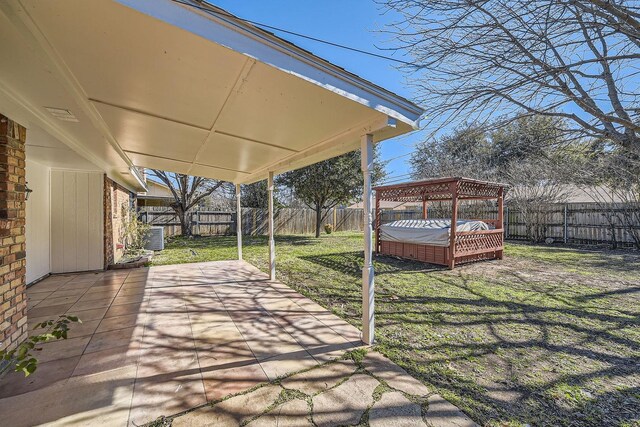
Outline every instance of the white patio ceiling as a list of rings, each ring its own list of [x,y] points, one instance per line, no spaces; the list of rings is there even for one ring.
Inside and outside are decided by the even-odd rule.
[[[273,36],[231,17],[217,16],[168,0],[66,0],[62,1],[10,0],[0,6],[0,105],[1,113],[42,127],[115,177],[137,186],[128,169],[133,165],[245,183],[265,178],[270,170],[276,173],[313,163],[358,148],[361,135],[372,132],[375,142],[414,130],[422,110],[409,102]],[[79,122],[63,122],[51,116],[45,107],[69,109]]]

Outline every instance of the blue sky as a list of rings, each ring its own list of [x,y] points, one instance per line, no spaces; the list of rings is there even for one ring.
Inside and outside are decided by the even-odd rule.
[[[396,53],[379,50],[375,47],[390,47],[389,37],[376,31],[400,18],[397,14],[387,13],[371,0],[324,0],[320,1],[302,0],[210,0],[211,3],[223,8],[240,17],[337,43],[402,59],[411,60]],[[294,36],[272,31],[278,35],[362,77],[409,99],[414,99],[414,92],[407,82],[406,75],[392,62],[340,49]],[[380,144],[382,157],[385,160],[401,157],[390,161],[387,167],[389,178],[410,173],[407,153],[413,151],[415,143],[421,138],[420,132],[416,132],[410,135],[386,141]]]

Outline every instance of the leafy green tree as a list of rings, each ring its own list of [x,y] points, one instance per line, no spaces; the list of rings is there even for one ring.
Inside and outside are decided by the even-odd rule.
[[[241,186],[241,204],[243,207],[267,209],[268,201],[267,180],[257,182]]]
[[[315,236],[319,237],[323,218],[323,210],[327,210],[362,198],[363,188],[363,178],[361,170],[361,158],[360,151],[358,150],[296,170],[288,172],[278,176],[277,183],[292,190],[296,198],[316,212]],[[375,161],[371,179],[375,184],[385,177],[384,164]],[[374,150],[374,158],[378,158],[378,151]]]
[[[565,155],[564,150],[567,143],[563,121],[556,118],[540,116],[519,117],[503,126],[500,122],[491,123],[485,128],[472,124],[466,124],[439,138],[426,140],[418,144],[410,160],[414,176],[419,179],[432,177],[455,176],[465,176],[478,179],[497,180],[505,180],[505,170],[513,169],[512,165],[529,161],[540,164],[543,160]]]
[[[451,133],[440,138],[426,140],[418,144],[410,159],[413,174],[416,179],[423,179],[450,176],[464,176],[489,179],[493,176],[490,166],[491,148],[487,133],[485,130],[471,124],[466,124],[456,129]]]
[[[560,149],[564,150],[569,141],[566,137],[564,121],[552,117],[540,116],[522,116],[490,132],[492,167],[499,170],[514,162],[518,162],[530,159],[539,159],[558,154]]]
[[[267,180],[263,180],[251,184],[241,185],[241,204],[243,207],[264,209],[268,209],[268,199]],[[280,207],[281,205],[278,196],[278,189],[277,186],[274,190],[274,207]]]

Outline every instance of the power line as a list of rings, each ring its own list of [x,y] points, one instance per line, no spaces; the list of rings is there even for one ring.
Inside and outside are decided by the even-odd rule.
[[[384,185],[398,182],[403,181],[412,177],[414,175],[410,173],[406,173],[408,174],[397,175],[397,176],[388,177],[381,182],[380,185]]]
[[[296,32],[284,29],[270,25],[238,17],[233,15],[208,8],[209,7],[200,6],[179,0],[172,0],[173,2],[198,9],[208,13],[241,20],[244,22],[260,27],[284,33],[298,37],[321,43],[342,49],[351,51],[370,56],[406,65],[417,67],[418,64],[364,50],[352,47]]]
[[[388,181],[400,178],[404,178],[405,177],[410,176],[413,174],[408,172],[409,173],[404,173],[402,174],[385,177],[384,181]]]
[[[408,152],[388,159],[384,159],[385,162],[389,162],[409,156],[414,154],[414,152]]]
[[[406,177],[406,178],[391,180],[382,182],[377,185],[387,185],[396,184],[408,181],[410,181],[410,177]]]

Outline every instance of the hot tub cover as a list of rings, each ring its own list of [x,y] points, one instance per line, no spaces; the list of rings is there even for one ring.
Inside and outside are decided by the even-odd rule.
[[[380,239],[384,241],[389,241],[440,246],[449,246],[451,219],[412,219],[410,220],[398,220],[380,226]],[[484,221],[468,220],[457,220],[456,231],[471,231],[488,230],[489,226]]]

